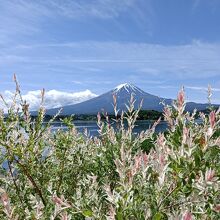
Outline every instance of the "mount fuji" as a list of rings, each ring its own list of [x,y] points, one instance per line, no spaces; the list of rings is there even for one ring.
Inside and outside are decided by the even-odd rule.
[[[132,94],[135,100],[135,108],[137,108],[143,99],[142,110],[150,110],[163,111],[163,105],[161,104],[162,100],[165,104],[171,105],[173,101],[172,99],[168,99],[159,97],[148,93],[144,91],[132,84],[126,83],[119,85],[112,90],[99,96],[83,102],[73,105],[63,106],[62,109],[61,115],[66,115],[77,114],[75,115],[84,114],[96,114],[99,112],[108,112],[109,114],[113,114],[113,95],[117,96],[117,107],[121,112],[122,110],[126,111],[126,106],[124,105],[128,103]],[[186,106],[186,111],[192,111],[196,108],[198,110],[205,110],[208,104],[200,104],[192,102],[188,102]],[[52,115],[56,114],[59,108],[53,109],[48,109],[46,113],[48,115]]]

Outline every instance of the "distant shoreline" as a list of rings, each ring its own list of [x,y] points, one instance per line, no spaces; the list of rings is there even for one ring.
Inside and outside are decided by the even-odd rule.
[[[140,110],[139,113],[139,118],[138,116],[137,120],[150,120],[154,121],[159,119],[160,117],[162,121],[163,119],[163,112],[161,112],[153,110]],[[96,121],[97,119],[97,115],[95,114],[79,114],[75,115],[58,115],[56,118],[56,120],[61,120],[65,118],[70,118],[71,116],[73,120],[86,121]],[[51,115],[45,114],[45,121],[47,121],[53,118],[54,116],[55,115]],[[116,118],[114,114],[110,113],[112,114],[108,114],[107,117],[110,119],[114,119]],[[106,115],[102,114],[101,115],[101,119],[103,119],[103,121],[106,117]],[[32,120],[33,119],[37,118],[37,115],[31,115]],[[122,116],[118,115],[117,118],[119,118]]]
[[[161,112],[154,110],[140,110],[139,113],[139,117],[138,115],[137,121],[144,121],[142,120],[154,121],[158,120],[160,118],[161,121],[164,121],[164,117],[163,112]],[[55,120],[58,121],[58,120],[62,120],[66,118],[70,118],[71,117],[73,121],[97,121],[97,115],[95,114],[77,114],[75,115],[58,115]],[[48,121],[54,117],[54,115],[51,115],[45,114],[44,118],[46,122],[47,121]],[[114,119],[116,118],[114,114],[113,115],[112,113],[107,115],[108,119]],[[202,112],[206,114],[209,114],[210,110],[206,109],[206,110],[199,111],[197,112]],[[106,119],[106,115],[102,114],[101,115],[101,119],[104,120]],[[34,120],[36,117],[37,119],[37,115],[31,115],[31,118]],[[197,114],[196,118],[199,118],[199,114]],[[118,115],[117,117],[118,119],[122,116]]]

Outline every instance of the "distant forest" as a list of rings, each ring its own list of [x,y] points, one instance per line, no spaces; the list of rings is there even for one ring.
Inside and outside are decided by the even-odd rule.
[[[162,121],[164,119],[163,112],[161,112],[153,110],[140,110],[139,113],[137,120],[156,120],[160,118],[161,118]],[[93,121],[97,120],[97,115],[93,114],[81,114],[79,115],[72,115],[72,120],[80,120],[89,121]],[[56,119],[58,120],[70,117],[70,115],[58,115]],[[45,114],[45,121],[46,121],[50,120],[53,116]],[[115,117],[116,116],[112,114],[108,114],[108,118],[110,119],[114,119]],[[209,114],[210,110],[208,109],[204,110],[199,112],[202,112],[206,114]],[[103,114],[101,114],[101,118],[104,119],[105,119],[106,116]],[[196,118],[200,117],[199,116],[199,114],[197,112]],[[35,119],[36,117],[37,116],[32,116],[32,119]]]
[[[156,120],[160,118],[163,119],[163,114],[164,113],[153,110],[140,110],[139,113],[138,119],[136,120]],[[74,121],[75,120],[84,120],[88,121],[93,120],[97,120],[97,115],[91,114],[81,114],[79,115],[73,115],[71,116]],[[59,115],[58,117],[57,115],[57,120],[62,119],[69,117],[70,117],[70,115]],[[46,121],[50,120],[53,116],[45,114],[45,121]],[[108,117],[111,119],[115,118],[115,115],[111,114],[108,114]],[[103,115],[102,113],[101,118],[104,119],[105,117],[104,113]],[[32,116],[32,119],[36,118],[36,116]]]

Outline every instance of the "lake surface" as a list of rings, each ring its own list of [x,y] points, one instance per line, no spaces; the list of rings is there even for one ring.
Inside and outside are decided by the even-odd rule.
[[[73,123],[78,131],[82,133],[83,133],[86,128],[90,136],[97,136],[99,135],[98,130],[99,129],[96,121],[85,121],[79,120],[81,121],[74,121]],[[136,125],[133,131],[135,133],[139,133],[144,130],[146,130],[153,125],[154,121],[144,120],[141,120],[137,121],[135,125]],[[54,122],[52,125],[52,131],[55,131],[59,129],[63,129],[65,130],[68,128],[60,122]],[[167,127],[167,123],[162,121],[160,124],[158,124],[156,128],[156,132],[163,132]],[[113,121],[113,127],[117,127],[116,126]]]

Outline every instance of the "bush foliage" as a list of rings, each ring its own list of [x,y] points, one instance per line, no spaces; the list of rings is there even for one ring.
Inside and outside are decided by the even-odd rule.
[[[154,220],[171,219],[220,219],[220,129],[219,125],[220,115],[219,110],[213,110],[207,115],[200,112],[201,124],[195,120],[196,111],[192,113],[184,112],[185,105],[184,92],[180,91],[173,106],[164,106],[164,117],[169,126],[165,133],[156,134],[155,129],[159,120],[149,129],[134,136],[132,132],[139,110],[134,109],[135,99],[131,97],[127,112],[117,117],[117,102],[114,96],[114,101],[117,129],[113,128],[106,114],[106,120],[102,121],[99,113],[97,117],[100,136],[91,138],[86,134],[79,134],[69,118],[62,121],[68,126],[68,130],[51,131],[52,118],[46,125],[44,121],[45,109],[40,107],[38,117],[32,122],[27,103],[22,101],[18,84],[13,104],[8,107],[7,117],[2,110],[0,116],[0,139],[1,153],[0,162],[4,164],[0,172],[0,219],[60,219],[64,220],[77,219],[141,220],[150,219]],[[123,127],[125,120],[129,128]]]

